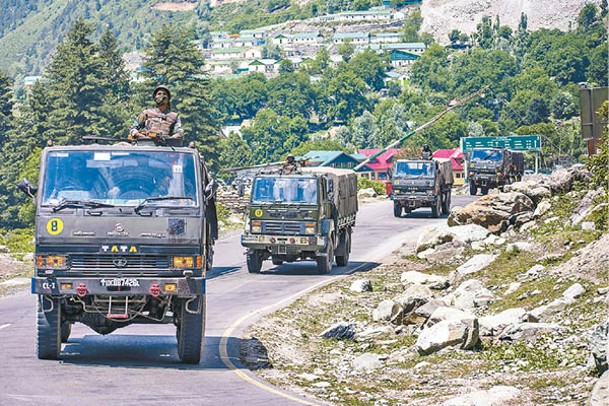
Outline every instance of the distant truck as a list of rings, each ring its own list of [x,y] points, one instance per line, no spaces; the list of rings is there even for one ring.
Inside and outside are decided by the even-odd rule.
[[[20,189],[36,199],[34,276],[32,280],[32,292],[38,296],[37,328],[37,354],[39,359],[59,359],[62,342],[67,342],[73,322],[81,322],[102,335],[134,323],[155,324],[168,323],[176,325],[177,353],[182,362],[196,364],[200,362],[204,347],[206,297],[205,278],[212,265],[213,247],[217,234],[214,181],[210,177],[202,156],[193,148],[158,146],[121,145],[88,145],[47,147],[43,150],[38,188],[25,179],[19,185]]]
[[[468,170],[469,186],[471,195],[476,195],[479,189],[484,196],[488,193],[489,189],[502,187],[507,184],[510,184],[521,179],[524,173],[524,157],[522,152],[517,152],[502,148],[483,148],[479,149],[473,149],[469,154]]]
[[[302,168],[301,173],[287,175],[273,174],[259,174],[253,180],[249,213],[241,243],[247,250],[247,268],[250,273],[260,273],[263,261],[270,258],[275,265],[300,260],[316,260],[319,273],[330,273],[335,258],[338,266],[347,266],[351,250],[351,237],[358,209],[357,192],[357,179],[355,173],[351,170],[322,167]]]
[[[437,218],[441,213],[446,214],[450,213],[451,197],[451,190],[453,183],[452,163],[450,159],[434,159],[430,160],[416,159],[401,159],[394,162],[392,177],[392,198],[394,205],[394,217],[401,217],[403,211],[408,214],[412,211],[422,207],[430,207],[432,217]]]

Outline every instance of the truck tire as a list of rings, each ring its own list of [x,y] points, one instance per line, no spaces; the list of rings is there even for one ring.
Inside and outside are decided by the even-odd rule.
[[[37,322],[37,355],[39,359],[54,360],[58,360],[61,349],[61,301],[58,299],[49,298],[39,295],[38,301]],[[44,309],[49,310],[45,312]]]
[[[199,364],[204,350],[205,308],[205,304],[202,296],[195,299],[182,299],[180,305],[180,313],[177,334],[178,354],[179,358],[183,363],[192,364]],[[198,310],[198,313],[190,313],[187,308],[192,311]]]
[[[442,214],[446,215],[450,213],[450,209],[451,191],[448,191],[443,194],[442,205],[441,210],[442,208]]]
[[[65,321],[61,323],[61,342],[63,343],[67,343],[70,335],[71,333],[71,323]]]
[[[475,196],[477,193],[477,187],[475,183],[476,182],[470,181],[469,185],[470,195]]]
[[[481,187],[481,191],[482,195],[487,195],[488,193],[488,189],[489,191],[488,187]]]
[[[432,217],[434,218],[438,218],[442,209],[441,195],[437,197],[436,202],[431,208],[432,212]]]
[[[402,213],[402,207],[394,202],[394,215],[395,217],[400,218]]]
[[[351,230],[347,229],[344,233],[341,234],[341,240],[340,244],[345,246],[344,247],[343,255],[336,255],[335,259],[338,266],[343,267],[348,265],[351,247]]]
[[[319,274],[326,274],[330,273],[332,269],[332,265],[334,261],[334,250],[332,246],[332,242],[328,241],[326,255],[324,256],[318,256],[316,259]]]
[[[246,255],[246,259],[248,271],[250,273],[260,273],[260,271],[262,267],[262,263],[263,261],[262,256],[258,250],[255,250],[250,253],[249,251]]]

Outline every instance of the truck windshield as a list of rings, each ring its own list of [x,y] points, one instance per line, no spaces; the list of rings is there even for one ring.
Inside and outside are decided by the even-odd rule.
[[[193,154],[175,152],[133,151],[119,150],[115,151],[66,150],[49,152],[46,158],[45,172],[42,181],[42,203],[55,206],[66,201],[83,202],[94,202],[112,205],[138,205],[145,199],[161,197],[183,197],[183,199],[159,199],[158,204],[174,206],[194,206],[198,205],[195,158]]]
[[[502,160],[503,154],[501,150],[493,149],[478,149],[472,151],[471,160],[483,160],[498,161]]]
[[[431,162],[414,161],[410,162],[406,161],[399,161],[395,163],[394,173],[393,177],[434,177],[434,172],[433,163]]]
[[[291,202],[309,204],[317,204],[317,183],[316,179],[312,178],[262,177],[264,178],[256,178],[252,190],[252,202]]]

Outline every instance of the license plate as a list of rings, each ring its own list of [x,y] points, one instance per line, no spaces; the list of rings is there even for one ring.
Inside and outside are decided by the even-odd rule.
[[[106,278],[100,280],[100,285],[106,287],[140,287],[139,280],[133,278]]]

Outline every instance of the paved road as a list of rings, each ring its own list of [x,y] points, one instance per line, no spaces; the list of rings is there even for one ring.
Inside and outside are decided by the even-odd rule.
[[[261,274],[249,274],[245,268],[245,259],[238,234],[221,239],[216,246],[216,259],[207,286],[208,295],[206,342],[206,355],[199,366],[186,366],[178,362],[176,350],[175,329],[172,325],[133,325],[106,336],[99,336],[83,325],[75,324],[69,341],[63,348],[60,361],[41,361],[35,357],[35,296],[25,292],[0,300],[0,405],[134,405],[138,404],[155,405],[296,405],[317,403],[282,391],[259,380],[238,363],[238,338],[241,332],[259,316],[294,300],[298,294],[341,275],[357,272],[364,272],[379,263],[404,242],[416,240],[419,230],[424,226],[445,221],[428,217],[429,210],[421,209],[404,218],[395,219],[390,201],[361,205],[353,241],[353,250],[349,266],[344,268],[335,267],[330,275],[319,275],[313,262],[287,264],[275,267],[267,260]],[[470,196],[453,197],[453,205],[463,205],[474,199]]]

